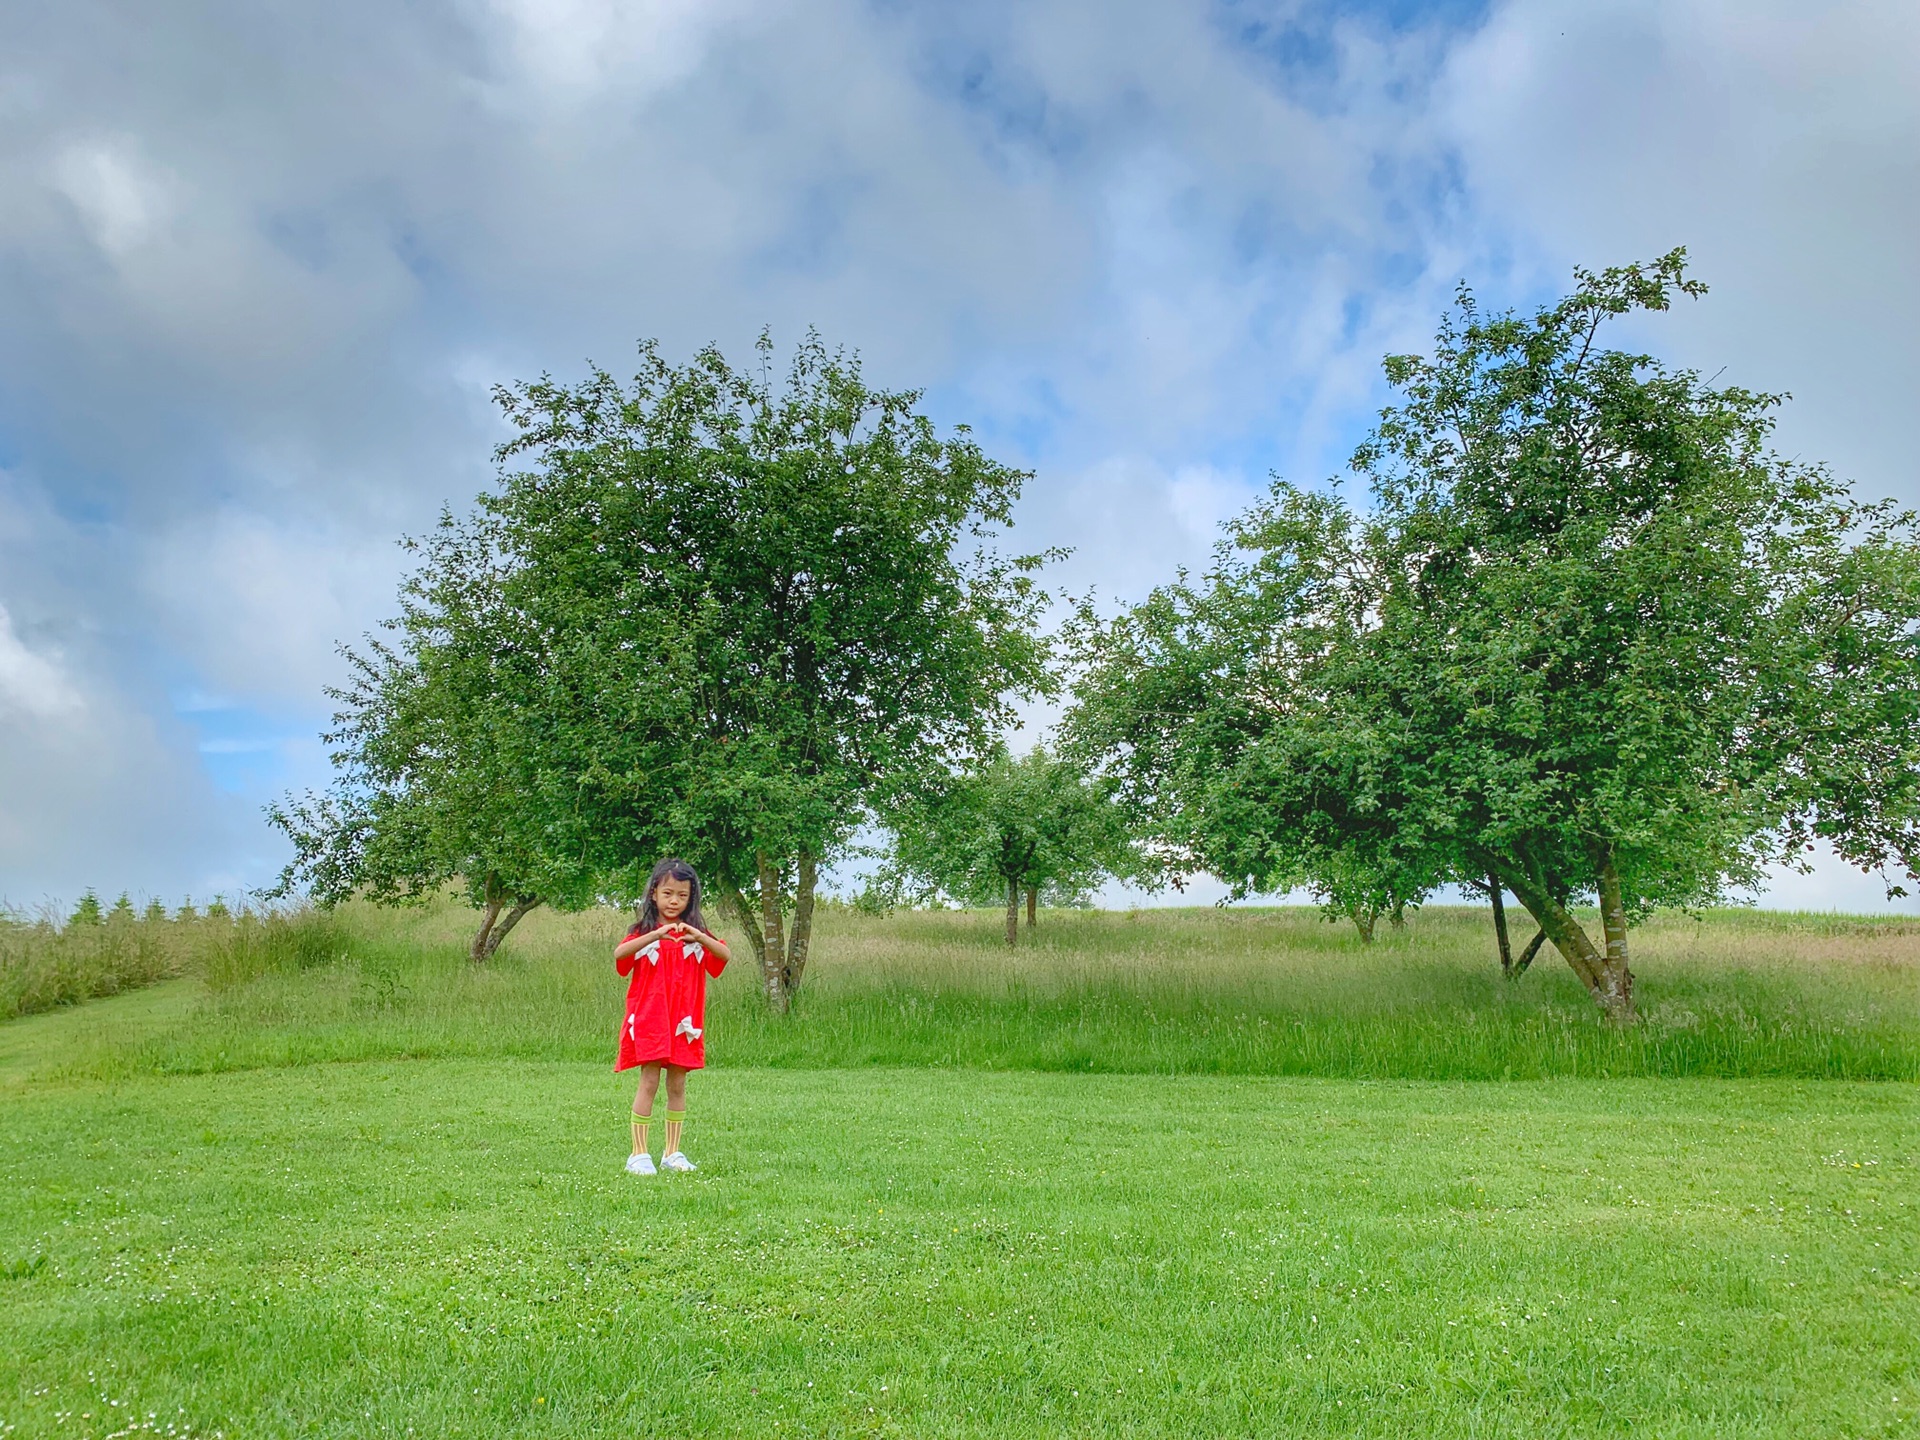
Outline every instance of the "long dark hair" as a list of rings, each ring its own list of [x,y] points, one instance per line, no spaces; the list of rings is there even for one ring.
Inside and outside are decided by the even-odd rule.
[[[665,879],[670,878],[688,883],[690,888],[689,903],[678,920],[703,931],[707,930],[701,911],[701,885],[696,872],[686,861],[676,858],[667,858],[658,862],[651,872],[642,901],[637,908],[637,928],[641,933],[659,927],[661,919],[655,899],[655,889]]]

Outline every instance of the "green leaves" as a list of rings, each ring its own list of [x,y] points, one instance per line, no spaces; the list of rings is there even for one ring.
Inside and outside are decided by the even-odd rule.
[[[1777,397],[1724,387],[1597,344],[1605,320],[1703,293],[1678,250],[1648,265],[1578,273],[1575,293],[1529,317],[1482,314],[1464,289],[1430,357],[1390,356],[1385,372],[1401,394],[1352,461],[1369,486],[1371,511],[1277,482],[1268,501],[1235,522],[1202,584],[1182,580],[1107,625],[1082,620],[1076,708],[1066,728],[1077,753],[1105,767],[1172,857],[1248,889],[1308,883],[1342,909],[1495,874],[1532,909],[1578,969],[1589,962],[1630,1009],[1623,930],[1613,977],[1563,907],[1617,888],[1618,914],[1722,900],[1822,835],[1857,864],[1913,867],[1920,854],[1919,558],[1912,516],[1856,501],[1822,469],[1781,460],[1766,449]]]
[[[889,863],[893,883],[921,898],[941,894],[971,904],[1005,903],[1012,888],[1045,892],[1057,901],[1077,902],[1108,877],[1149,878],[1122,810],[1112,802],[1110,784],[1039,748],[1015,758],[1002,747],[967,768],[947,776],[892,809],[886,819],[895,833]]]
[[[1210,871],[1242,893],[1310,885],[1339,912],[1375,913],[1417,900],[1436,884],[1440,866],[1391,766],[1395,730],[1391,716],[1347,703],[1354,689],[1372,683],[1366,639],[1386,587],[1364,528],[1337,498],[1276,484],[1269,500],[1233,522],[1204,582],[1172,585],[1104,627],[1085,617],[1077,632],[1077,702],[1063,729],[1069,752],[1105,769],[1166,869]]]
[[[280,894],[300,887],[327,905],[358,892],[388,902],[417,899],[456,879],[491,916],[505,899],[521,907],[546,901],[569,909],[591,902],[596,892],[590,840],[572,807],[566,765],[578,748],[575,728],[553,702],[561,683],[554,652],[529,614],[513,605],[506,586],[514,564],[498,523],[484,513],[462,520],[445,514],[433,533],[407,543],[421,563],[401,588],[401,614],[359,650],[347,649],[350,683],[330,693],[340,706],[328,736],[337,775],[328,792],[289,799],[268,813],[295,843],[296,855],[280,880]],[[492,953],[484,929],[474,954]]]
[[[976,542],[1007,522],[1025,474],[991,461],[964,432],[942,439],[911,393],[869,388],[855,360],[808,337],[778,392],[709,349],[677,368],[648,343],[629,385],[598,369],[576,387],[542,379],[496,392],[515,436],[501,447],[499,489],[410,547],[419,557],[391,635],[357,652],[332,735],[338,778],[331,790],[273,810],[299,851],[282,885],[302,883],[327,900],[364,888],[377,899],[406,898],[463,876],[477,904],[536,895],[567,905],[600,895],[634,896],[661,854],[687,855],[724,897],[769,872],[804,879],[902,779],[981,748],[1008,719],[1011,697],[1047,688],[1046,649],[1034,623],[1047,598],[1031,581],[1045,556],[1003,557]]]
[[[641,374],[624,390],[602,373],[572,391],[545,381],[502,393],[502,405],[521,432],[501,457],[534,465],[508,475],[490,508],[505,527],[517,563],[507,589],[566,653],[562,668],[594,735],[580,787],[607,873],[639,873],[664,847],[697,858],[733,886],[748,887],[760,855],[785,865],[802,851],[830,856],[899,776],[980,745],[1007,717],[1008,694],[1043,687],[1045,651],[1033,628],[1043,596],[1028,581],[1039,557],[1003,558],[965,541],[1006,523],[1024,475],[988,459],[964,433],[941,440],[913,394],[870,389],[853,359],[810,339],[797,350],[784,389],[775,393],[710,350],[677,369],[643,346]],[[626,822],[636,811],[657,817],[651,832]]]

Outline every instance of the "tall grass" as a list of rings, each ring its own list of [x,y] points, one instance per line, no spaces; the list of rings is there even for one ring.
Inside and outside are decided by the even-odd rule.
[[[194,947],[186,924],[116,914],[97,920],[62,924],[50,915],[31,917],[0,911],[0,1020],[116,993],[184,973]]]
[[[738,994],[718,1026],[763,1065],[922,1064],[1019,1069],[1454,1079],[1561,1076],[1674,1075],[1920,1078],[1920,924],[1733,913],[1659,921],[1636,935],[1644,1023],[1624,1030],[1608,1024],[1555,956],[1515,983],[1498,975],[1485,911],[1429,908],[1406,930],[1367,947],[1307,909],[1226,911],[1070,912],[1050,918],[1027,948],[1007,951],[982,915],[916,914],[841,932],[842,963],[824,972],[785,1022]]]
[[[348,932],[337,917],[313,911],[216,913],[170,917],[155,909],[142,916],[124,906],[103,914],[93,905],[64,923],[48,913],[30,917],[0,910],[0,1021],[106,996],[190,973],[200,975],[213,990],[224,990],[269,973],[291,973],[344,959],[349,946]]]
[[[257,914],[248,911],[213,935],[200,956],[200,971],[209,988],[218,993],[268,975],[291,975],[348,960],[352,942],[349,931],[337,914],[318,910],[298,909]]]
[[[1518,982],[1499,976],[1485,911],[1431,907],[1369,948],[1306,908],[1050,913],[1016,951],[1002,945],[998,912],[904,912],[876,918],[834,906],[821,914],[809,980],[789,1017],[764,1011],[746,947],[709,995],[710,1064],[798,1068],[891,1065],[1010,1070],[1450,1079],[1690,1075],[1913,1080],[1920,1077],[1920,921],[1734,911],[1658,920],[1633,936],[1643,1023],[1612,1028],[1550,951]],[[364,906],[239,922],[201,964],[207,989],[186,1019],[72,1064],[185,1071],[406,1056],[472,1055],[611,1062],[623,990],[608,954],[627,917],[610,911],[531,917],[490,965],[475,968],[464,956],[471,916],[454,904],[395,911]]]

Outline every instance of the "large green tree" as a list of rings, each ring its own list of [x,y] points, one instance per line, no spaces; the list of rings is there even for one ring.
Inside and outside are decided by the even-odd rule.
[[[893,835],[885,870],[886,882],[921,899],[941,894],[970,904],[1006,904],[1006,943],[1017,944],[1020,903],[1025,896],[1029,930],[1036,926],[1038,901],[1043,892],[1060,903],[1079,903],[1106,878],[1141,878],[1145,872],[1125,815],[1112,798],[1111,783],[1037,747],[1017,758],[1002,748],[921,790],[886,816]]]
[[[1025,474],[989,459],[963,428],[942,437],[913,393],[869,387],[856,360],[808,337],[779,386],[769,383],[765,341],[757,364],[737,370],[712,348],[680,367],[643,345],[640,371],[628,385],[599,370],[572,387],[545,379],[499,392],[516,436],[501,448],[502,484],[483,504],[510,561],[502,586],[509,608],[536,634],[555,687],[551,700],[586,740],[573,774],[573,802],[603,884],[632,893],[664,846],[692,858],[749,935],[769,1002],[783,1009],[806,972],[817,872],[901,779],[981,748],[1009,717],[1009,697],[1046,686],[1046,647],[1035,625],[1045,598],[1031,578],[1044,556],[1000,557],[984,541],[1007,524]]]
[[[1797,863],[1815,835],[1858,863],[1913,868],[1919,859],[1920,577],[1911,515],[1855,499],[1823,469],[1779,458],[1766,445],[1778,397],[1725,386],[1598,343],[1608,320],[1701,293],[1677,251],[1653,263],[1579,275],[1573,294],[1530,315],[1483,314],[1464,290],[1430,357],[1391,356],[1385,369],[1401,396],[1354,458],[1372,510],[1285,485],[1244,519],[1205,584],[1175,586],[1085,638],[1079,708],[1069,726],[1083,752],[1104,757],[1175,846],[1233,881],[1289,882],[1321,875],[1334,842],[1403,866],[1416,886],[1448,877],[1510,889],[1610,1016],[1634,1014],[1627,927],[1651,906],[1708,904],[1757,882],[1768,863]],[[1574,914],[1580,900],[1598,901],[1599,939]]]

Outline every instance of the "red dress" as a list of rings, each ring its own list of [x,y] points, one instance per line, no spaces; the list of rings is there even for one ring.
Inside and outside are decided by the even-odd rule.
[[[685,941],[671,935],[662,937],[636,953],[616,960],[617,973],[632,976],[615,1068],[616,1072],[642,1064],[659,1062],[691,1070],[704,1067],[704,1005],[706,976],[719,977],[727,963],[695,940]],[[630,940],[642,932],[637,924],[625,937]]]

